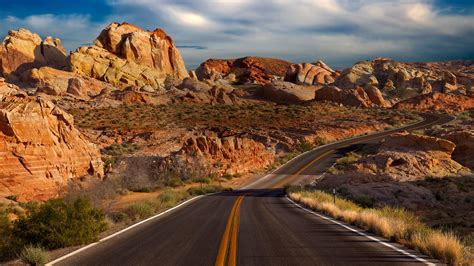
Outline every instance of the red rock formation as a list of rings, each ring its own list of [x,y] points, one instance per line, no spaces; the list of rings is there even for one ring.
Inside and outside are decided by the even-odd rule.
[[[201,64],[196,71],[197,76],[199,80],[209,79],[214,80],[227,77],[231,74],[235,75],[238,83],[254,83],[265,84],[273,80],[277,76],[283,77],[285,74],[288,67],[291,63],[279,59],[256,57],[243,57],[245,58],[231,59],[209,59]]]
[[[269,152],[263,144],[247,138],[242,138],[235,136],[219,137],[213,132],[205,132],[205,134],[193,137],[187,140],[185,145],[182,151],[188,154],[194,154],[205,157],[207,162],[212,165],[218,163],[222,172],[233,174],[240,173],[246,173],[255,170],[261,169],[273,162],[274,156],[271,152]]]
[[[37,98],[29,97],[20,94],[16,96],[4,96],[0,95],[0,197],[16,195],[19,201],[40,200],[45,200],[56,196],[67,185],[68,181],[89,174],[101,177],[104,172],[99,150],[85,139],[73,126],[73,118],[50,102]]]
[[[438,111],[442,111],[450,113],[458,112],[462,112],[466,110],[474,108],[474,95],[452,94],[446,94],[438,92],[433,93],[425,95],[421,95],[398,103],[393,107],[396,109],[412,110],[429,112]]]
[[[359,87],[355,89],[346,89],[344,90],[334,86],[327,86],[315,91],[315,100],[320,101],[330,101],[350,106],[365,107],[369,107],[373,105],[373,103],[367,94],[363,89]]]
[[[15,80],[26,70],[36,67],[46,66],[61,67],[66,66],[66,54],[64,49],[61,44],[60,40],[48,37],[43,41],[40,36],[25,29],[20,29],[17,31],[10,31],[3,41],[0,47],[0,75],[4,76],[5,78]]]

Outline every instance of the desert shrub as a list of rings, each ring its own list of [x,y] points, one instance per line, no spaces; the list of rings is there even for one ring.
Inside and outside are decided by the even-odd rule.
[[[202,195],[212,193],[214,193],[226,190],[224,187],[220,186],[208,185],[203,185],[205,186],[200,186],[192,187],[187,190],[190,195]]]
[[[142,202],[138,202],[131,205],[127,207],[124,211],[130,219],[134,220],[143,219],[152,216],[155,212],[155,207],[149,202],[146,201]]]
[[[234,178],[234,175],[227,173],[225,173],[222,177],[225,179],[230,180]]]
[[[302,142],[297,146],[296,150],[301,153],[311,150],[316,146],[314,145],[313,144],[306,141],[304,141]]]
[[[164,185],[166,186],[175,188],[176,187],[182,186],[185,183],[179,178],[172,177],[174,178],[170,178],[164,181]]]
[[[17,195],[10,195],[5,198],[13,201],[17,201]]]
[[[212,182],[211,178],[207,177],[203,177],[199,178],[193,179],[193,181],[199,183],[210,184]]]
[[[360,155],[354,152],[349,152],[342,157],[338,159],[333,167],[331,167],[329,171],[332,173],[337,173],[337,172],[345,170],[349,166],[354,163],[358,161],[361,157]]]
[[[4,206],[0,206],[0,260],[4,260],[7,259],[12,256],[14,252],[10,246],[11,246],[11,223],[9,219],[8,218],[8,213],[5,207]]]
[[[19,256],[22,261],[30,265],[43,265],[47,262],[49,261],[49,257],[44,248],[30,245],[28,245],[24,247]]]
[[[361,196],[356,196],[352,198],[353,201],[360,206],[366,208],[371,208],[375,206],[375,201],[373,198],[363,195]]]
[[[148,187],[139,187],[137,188],[132,188],[131,190],[132,192],[136,192],[149,193],[154,191],[154,188]]]
[[[175,205],[179,202],[184,200],[189,197],[190,194],[187,191],[183,190],[166,190],[158,196],[158,201],[159,201],[161,205],[159,206],[162,208],[167,208],[171,207]]]
[[[128,215],[126,213],[122,212],[117,212],[119,213],[112,213],[108,215],[110,219],[111,219],[113,223],[120,223],[126,221],[128,219]]]
[[[107,155],[114,156],[120,156],[134,153],[136,151],[140,148],[139,147],[138,145],[134,143],[124,143],[120,144],[113,144],[109,146],[102,149],[101,150],[102,153]]]
[[[96,241],[100,233],[107,229],[107,225],[103,211],[93,207],[90,201],[84,198],[78,198],[71,202],[66,202],[62,199],[52,199],[37,207],[29,210],[29,214],[19,219],[14,223],[12,231],[15,239],[20,245],[24,245],[29,244],[41,246],[50,249],[59,248],[76,245],[85,244]]]

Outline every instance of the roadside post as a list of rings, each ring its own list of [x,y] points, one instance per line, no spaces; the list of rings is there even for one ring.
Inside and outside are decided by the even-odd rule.
[[[334,204],[336,204],[336,190],[334,187],[332,191],[333,192],[333,196]]]

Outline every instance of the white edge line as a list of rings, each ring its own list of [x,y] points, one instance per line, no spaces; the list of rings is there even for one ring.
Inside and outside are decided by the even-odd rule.
[[[200,198],[207,195],[201,195],[194,197],[187,200],[177,205],[158,214],[141,221],[121,230],[113,234],[103,238],[96,242],[90,244],[72,252],[65,255],[45,264],[45,266],[50,266],[72,256],[90,248],[100,243],[112,238],[125,232],[132,229],[133,228],[163,215],[176,209],[190,202]]]
[[[430,262],[413,254],[412,254],[405,250],[396,247],[388,243],[369,235],[365,233],[348,226],[338,221],[316,212],[304,207],[299,204],[295,202],[286,195],[286,199],[298,207],[308,212],[326,220],[330,221],[347,229],[358,234],[376,242],[395,250],[420,262],[427,264],[425,265],[435,266],[436,264]]]

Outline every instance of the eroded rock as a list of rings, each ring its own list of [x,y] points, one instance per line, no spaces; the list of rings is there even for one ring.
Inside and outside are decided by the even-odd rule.
[[[73,72],[107,82],[117,87],[124,88],[131,85],[136,86],[150,85],[154,87],[163,86],[165,80],[168,76],[172,76],[181,79],[188,77],[183,60],[178,50],[171,39],[163,30],[159,29],[152,31],[146,31],[127,23],[112,23],[105,29],[101,33],[95,41],[93,46],[85,46],[78,48],[75,52],[71,54],[71,67]]]
[[[37,68],[43,66],[49,66],[57,68],[67,66],[65,49],[63,48],[59,39],[48,37],[43,41],[38,34],[30,32],[29,30],[22,28],[16,31],[10,31],[3,41],[0,47],[0,75],[1,75],[8,79],[17,80],[21,75],[25,71],[33,68]]]
[[[0,197],[15,195],[19,201],[44,200],[58,196],[61,191],[65,189],[68,182],[85,175],[103,176],[103,166],[98,148],[93,144],[87,141],[78,130],[74,128],[73,117],[57,107],[53,103],[38,98],[24,96],[9,96],[1,98],[0,107],[0,161],[2,171],[0,175]]]

